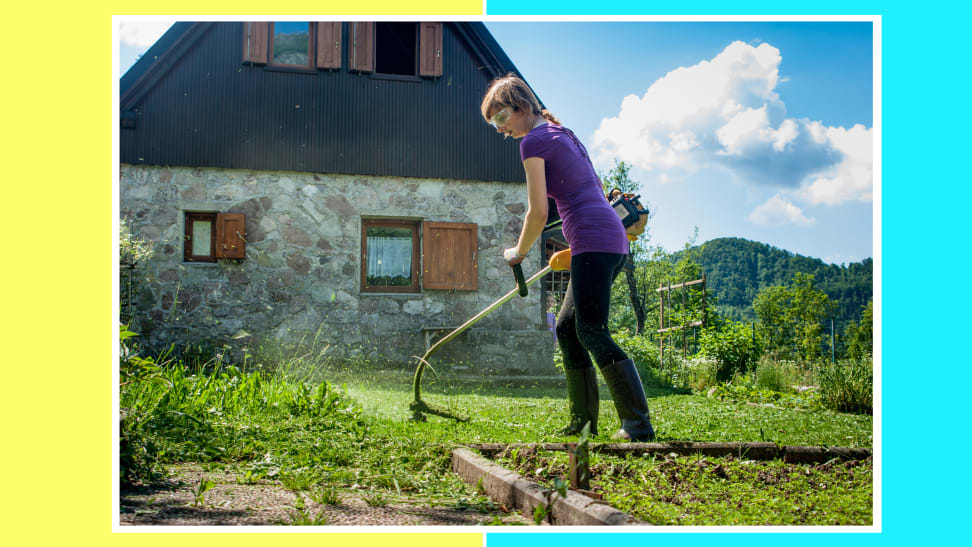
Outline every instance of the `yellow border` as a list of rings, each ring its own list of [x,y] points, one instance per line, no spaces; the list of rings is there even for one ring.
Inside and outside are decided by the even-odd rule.
[[[5,478],[7,537],[17,544],[159,544],[176,540],[182,545],[252,544],[284,541],[288,544],[378,545],[391,543],[408,547],[481,547],[484,535],[451,529],[445,533],[347,533],[319,535],[282,530],[271,539],[234,528],[231,533],[189,532],[174,538],[163,530],[113,531],[113,363],[116,338],[114,309],[115,204],[116,164],[112,154],[117,115],[113,95],[118,77],[113,15],[177,14],[184,16],[230,13],[255,14],[279,13],[280,4],[175,2],[155,7],[117,2],[95,8],[53,5],[15,10],[0,43],[9,54],[3,142],[5,170],[4,214],[0,217],[7,239],[3,332],[7,395],[1,399],[6,440],[2,459]],[[407,4],[411,13],[396,13],[404,4],[390,1],[361,3],[289,2],[286,14],[482,16],[482,1],[419,0]]]

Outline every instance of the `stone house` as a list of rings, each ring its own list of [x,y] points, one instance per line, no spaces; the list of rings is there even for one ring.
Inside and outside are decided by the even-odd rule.
[[[479,114],[479,103],[490,79],[509,72],[519,73],[482,23],[370,22],[199,22],[175,24],[120,80],[119,179],[120,211],[133,233],[153,244],[156,252],[145,266],[147,277],[133,295],[121,294],[122,309],[130,312],[132,328],[150,346],[205,344],[235,348],[310,339],[329,356],[409,366],[435,340],[515,287],[501,251],[516,241],[527,202],[517,141],[501,139]],[[506,304],[435,354],[436,361],[464,365],[474,370],[552,375],[554,340],[547,323],[548,296],[563,287],[562,280],[549,279]],[[557,243],[545,239],[523,264],[526,275],[539,269]]]

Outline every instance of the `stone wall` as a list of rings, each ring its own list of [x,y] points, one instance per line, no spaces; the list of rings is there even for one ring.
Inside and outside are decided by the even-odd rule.
[[[275,343],[291,347],[298,339],[314,340],[328,355],[410,367],[425,350],[424,326],[458,326],[514,287],[513,274],[502,259],[502,249],[516,242],[526,202],[525,184],[218,169],[121,165],[119,210],[135,235],[153,243],[156,253],[147,266],[147,277],[137,295],[133,329],[149,347],[195,344],[239,348]],[[385,217],[478,224],[478,292],[423,290],[418,295],[360,294],[361,217]],[[482,372],[553,374],[553,338],[547,327],[536,284],[528,297],[511,300],[433,356],[434,361],[463,365]],[[185,211],[241,212],[246,214],[246,258],[239,262],[189,263],[183,261]],[[540,250],[535,247],[523,267],[528,275],[540,268]]]

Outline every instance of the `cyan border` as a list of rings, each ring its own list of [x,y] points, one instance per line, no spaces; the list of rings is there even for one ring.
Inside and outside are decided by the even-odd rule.
[[[956,390],[969,388],[968,358],[962,356],[958,303],[947,295],[965,292],[959,275],[967,245],[963,239],[965,226],[953,220],[968,217],[968,172],[952,166],[967,154],[962,147],[968,99],[963,74],[968,63],[957,56],[968,49],[963,23],[969,15],[939,1],[919,5],[881,2],[696,2],[681,4],[613,1],[592,3],[569,0],[521,2],[486,0],[486,14],[530,16],[559,15],[874,15],[880,17],[881,80],[880,112],[875,113],[875,127],[880,119],[880,187],[880,227],[875,236],[880,265],[881,382],[881,533],[847,533],[826,531],[822,537],[807,527],[796,533],[678,533],[680,546],[780,542],[791,547],[820,544],[864,546],[915,541],[923,545],[952,544],[968,504],[964,489],[967,460],[960,447],[969,428],[956,420],[970,414]],[[495,533],[486,533],[486,547],[528,546],[535,547],[605,544],[613,545],[672,540],[667,534],[633,533]]]

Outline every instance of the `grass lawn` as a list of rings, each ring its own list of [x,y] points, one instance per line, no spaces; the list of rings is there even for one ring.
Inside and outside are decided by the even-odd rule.
[[[163,367],[160,381],[136,381],[122,388],[121,405],[128,421],[122,441],[122,460],[133,470],[142,470],[142,482],[154,481],[153,472],[177,462],[195,462],[238,475],[238,481],[273,480],[294,491],[328,489],[365,489],[392,501],[399,499],[430,506],[491,510],[490,502],[449,472],[451,448],[457,444],[479,442],[557,442],[575,440],[556,435],[566,416],[565,387],[553,382],[508,382],[436,378],[427,372],[422,399],[463,421],[428,414],[425,422],[412,421],[409,405],[412,401],[411,370],[350,372],[323,369],[304,376],[244,372],[228,366],[206,372],[179,364]],[[833,464],[828,469],[736,460],[654,459],[617,460],[600,454],[593,464],[595,488],[603,491],[608,502],[649,522],[669,524],[870,524],[872,487],[869,461],[854,469]],[[648,388],[649,405],[659,441],[769,441],[784,445],[871,446],[872,418],[867,416],[753,405],[663,388]],[[619,423],[606,389],[602,386],[599,442],[606,442]],[[540,474],[526,462],[511,462],[541,480],[551,480],[551,472],[564,466],[553,457]],[[792,515],[770,519],[771,514]],[[849,498],[836,495],[847,490]]]

